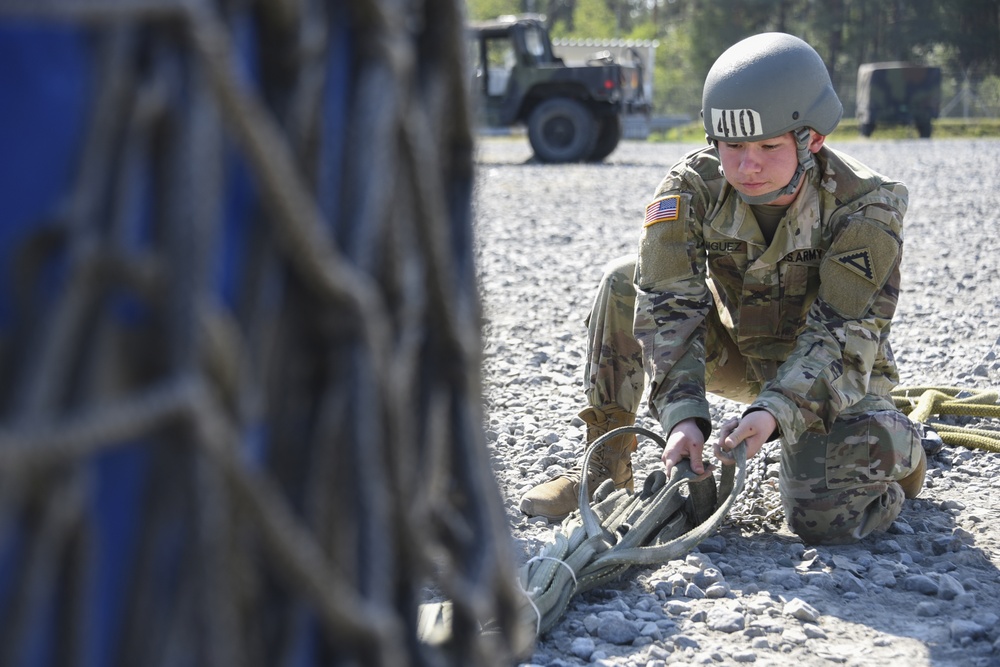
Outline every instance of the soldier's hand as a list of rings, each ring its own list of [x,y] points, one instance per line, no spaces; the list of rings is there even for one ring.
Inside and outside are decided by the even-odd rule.
[[[661,457],[665,472],[669,478],[672,468],[684,458],[690,459],[692,471],[698,474],[704,473],[704,464],[702,459],[705,440],[705,436],[695,419],[691,418],[677,423],[673,428],[668,436],[666,446]]]
[[[776,430],[777,424],[773,416],[765,410],[756,410],[739,419],[732,419],[723,423],[720,427],[719,437],[714,446],[714,453],[724,464],[731,465],[736,462],[731,452],[741,441],[746,441],[746,454],[748,460],[755,456]]]

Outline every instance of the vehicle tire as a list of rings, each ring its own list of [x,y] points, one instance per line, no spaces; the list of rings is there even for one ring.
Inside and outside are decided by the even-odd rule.
[[[597,139],[598,129],[595,119],[585,106],[578,101],[568,98],[552,98],[540,104],[531,114],[528,125],[529,140],[536,156],[542,162],[556,163],[580,161],[589,157],[593,151]]]
[[[875,125],[874,123],[864,123],[859,126],[861,134],[866,137],[870,137],[874,131]]]
[[[623,127],[621,117],[618,114],[601,117],[599,121],[599,130],[597,140],[588,160],[597,162],[603,160],[614,151],[621,139],[623,134]]]
[[[930,138],[932,133],[932,124],[930,118],[919,118],[914,121],[920,138]]]

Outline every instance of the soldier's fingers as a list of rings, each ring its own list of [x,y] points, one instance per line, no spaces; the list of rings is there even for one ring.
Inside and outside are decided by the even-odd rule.
[[[681,447],[667,447],[661,456],[665,472],[668,476],[673,468],[683,459],[688,458],[691,463],[691,469],[698,474],[704,473],[704,466],[702,460],[702,455],[703,445],[696,443]]]
[[[714,455],[725,465],[731,465],[735,463],[735,458],[730,451],[723,448],[721,442],[717,442],[714,447]]]
[[[699,443],[693,443],[689,448],[689,458],[692,471],[698,474],[704,473],[703,452],[703,445]]]
[[[673,467],[674,467],[679,459],[675,460],[672,450],[669,447],[664,449],[663,453],[661,455],[661,460],[664,466],[664,469],[668,476]]]
[[[738,418],[731,418],[723,422],[720,426],[720,433],[727,434],[731,432],[739,425],[740,421]]]
[[[735,448],[741,441],[752,439],[756,433],[754,426],[742,423],[730,433],[728,435],[723,442],[723,446],[727,451]]]

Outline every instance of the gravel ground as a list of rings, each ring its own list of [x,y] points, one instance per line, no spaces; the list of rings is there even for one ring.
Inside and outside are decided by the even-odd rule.
[[[576,597],[560,623],[538,641],[528,664],[657,666],[669,664],[856,665],[1000,665],[1000,454],[947,446],[930,460],[927,484],[919,499],[909,501],[890,532],[853,546],[807,548],[781,523],[754,526],[730,521],[685,560],[632,570],[620,580]],[[525,138],[485,138],[479,143],[476,206],[478,258],[486,319],[484,373],[489,438],[496,474],[520,557],[526,561],[550,541],[553,525],[520,514],[518,500],[526,489],[576,462],[582,453],[582,370],[586,332],[583,322],[605,261],[635,249],[644,206],[670,165],[694,144],[624,142],[604,164],[548,166],[533,163]],[[1000,360],[996,359],[1000,316],[1000,264],[994,221],[1000,206],[1000,140],[848,141],[830,143],[909,185],[911,197],[906,227],[903,287],[892,338],[904,385],[1000,386]],[[634,459],[639,481],[658,466],[658,447],[646,440]],[[721,398],[712,405],[717,421],[739,409]],[[639,423],[656,427],[645,414]]]

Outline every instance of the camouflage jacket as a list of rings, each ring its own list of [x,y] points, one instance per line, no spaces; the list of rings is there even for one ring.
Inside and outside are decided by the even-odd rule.
[[[908,202],[907,190],[830,147],[823,147],[816,156],[817,165],[781,221],[770,245],[766,243],[751,209],[725,180],[714,148],[708,147],[682,158],[658,186],[641,235],[635,277],[637,292],[634,332],[641,345],[649,388],[649,408],[667,433],[682,419],[696,417],[708,437],[712,425],[705,393],[705,317],[713,306],[747,361],[747,380],[758,395],[748,410],[765,409],[775,417],[782,437],[793,443],[807,430],[827,431],[840,414],[893,407],[886,394],[899,381],[888,338],[899,292],[903,216]]]

